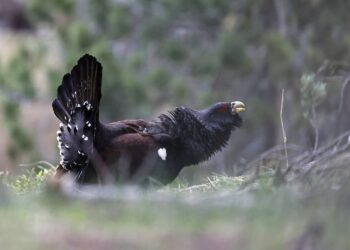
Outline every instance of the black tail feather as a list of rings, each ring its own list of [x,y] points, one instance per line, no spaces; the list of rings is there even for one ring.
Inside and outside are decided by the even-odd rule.
[[[59,99],[55,99],[52,104],[55,115],[64,123],[67,124],[67,123],[70,118],[70,114],[69,114],[64,106]]]
[[[62,82],[57,91],[57,98],[53,101],[52,106],[55,114],[62,123],[58,132],[58,140],[61,158],[61,165],[67,169],[77,169],[79,171],[89,163],[89,158],[93,152],[93,146],[96,128],[99,121],[98,113],[101,94],[102,66],[95,58],[89,55],[85,55],[79,59],[77,65],[73,67],[72,71],[64,76]]]

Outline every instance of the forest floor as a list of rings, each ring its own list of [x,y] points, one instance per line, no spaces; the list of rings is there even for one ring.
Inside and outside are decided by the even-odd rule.
[[[322,165],[319,169],[331,166],[338,169],[323,179],[305,178],[301,180],[295,179],[276,186],[275,176],[266,171],[256,178],[249,175],[236,177],[212,176],[199,185],[193,186],[185,186],[178,182],[164,188],[143,190],[135,187],[97,187],[87,186],[78,188],[68,185],[58,192],[43,185],[29,192],[19,192],[15,182],[0,189],[0,239],[1,249],[92,249],[214,249],[293,249],[297,250],[330,249],[350,249],[350,211],[349,154],[342,154]],[[18,194],[12,194],[14,189]]]

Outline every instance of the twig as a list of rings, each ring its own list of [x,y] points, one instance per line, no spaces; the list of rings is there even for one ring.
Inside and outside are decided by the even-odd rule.
[[[300,156],[297,156],[297,157],[293,159],[292,165],[298,165],[302,166],[309,163],[312,159],[316,159],[322,157],[327,154],[335,148],[337,151],[342,144],[343,144],[347,145],[347,141],[350,136],[350,130],[342,134],[324,146],[319,148],[316,152],[306,152]]]
[[[286,162],[286,170],[284,174],[284,177],[291,169],[289,163],[288,155],[287,144],[287,138],[284,125],[283,119],[283,115],[284,99],[284,87],[282,90],[281,100],[280,111],[280,120],[282,132],[283,140],[284,153]]]
[[[211,186],[216,190],[218,190],[218,189],[211,179],[210,178],[209,176],[208,178],[207,178]]]
[[[280,151],[284,151],[285,146],[283,145],[278,145],[264,152],[250,162],[249,162],[248,166],[246,170],[247,171],[255,167],[255,165],[257,165],[262,161],[267,160],[271,158],[273,158],[277,157],[273,155],[278,155],[278,157],[283,157],[280,155]],[[302,151],[301,147],[292,144],[290,145],[287,144],[286,146],[288,151],[292,150],[298,152],[302,152]]]
[[[48,166],[50,168],[55,169],[58,167],[56,166],[55,166],[52,164],[46,161],[38,161],[38,162],[23,164],[19,164],[19,167],[38,167],[43,165],[44,166]]]
[[[311,152],[308,154],[312,156],[310,158],[299,161],[295,161],[294,166],[298,165],[302,167],[300,170],[302,170],[301,173],[294,177],[293,180],[298,180],[304,178],[310,174],[314,169],[318,167],[320,163],[331,160],[336,156],[349,150],[350,146],[350,131],[347,131],[334,140],[329,143],[321,148],[316,152],[313,153]]]
[[[315,138],[313,152],[316,152],[318,147],[319,141],[319,131],[316,119],[316,114],[315,105],[312,105],[312,119],[311,117],[310,122],[314,130],[315,134]]]
[[[209,185],[207,184],[209,183],[205,183],[205,184],[194,185],[189,187],[184,188],[179,190],[179,192],[191,192],[195,190],[198,190],[207,189]]]
[[[338,109],[337,113],[338,111],[338,115],[340,114],[343,108],[344,98],[344,93],[346,88],[350,81],[350,76],[349,76],[344,80],[341,91],[339,106]]]

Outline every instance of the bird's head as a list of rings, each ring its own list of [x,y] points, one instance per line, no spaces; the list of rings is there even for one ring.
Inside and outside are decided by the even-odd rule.
[[[231,102],[222,102],[216,103],[205,109],[201,111],[200,112],[203,120],[212,124],[218,123],[219,124],[225,124],[230,125],[234,127],[240,127],[242,123],[242,119],[240,115],[241,112],[245,111],[245,104],[242,102],[238,101],[235,101]]]

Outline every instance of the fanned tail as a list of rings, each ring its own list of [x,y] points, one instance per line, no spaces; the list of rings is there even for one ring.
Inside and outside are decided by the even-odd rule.
[[[78,63],[74,66],[72,70],[63,77],[62,83],[58,88],[57,93],[57,97],[52,104],[53,110],[57,118],[61,121],[60,128],[57,132],[58,145],[60,150],[61,160],[60,165],[67,170],[75,170],[80,173],[89,163],[89,160],[93,152],[96,128],[99,122],[99,104],[101,97],[102,66],[94,57],[86,54],[79,59]]]

